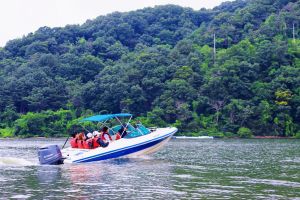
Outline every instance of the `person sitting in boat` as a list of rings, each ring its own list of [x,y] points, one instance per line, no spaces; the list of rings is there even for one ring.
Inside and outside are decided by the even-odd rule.
[[[86,138],[84,132],[82,132],[78,134],[77,141],[78,148],[79,148],[83,149],[84,147],[84,142]]]
[[[109,143],[108,142],[104,142],[101,138],[102,138],[102,130],[101,132],[97,131],[94,131],[93,134],[94,138],[93,136],[93,148],[102,147],[107,147]]]
[[[123,138],[128,134],[127,131],[127,126],[125,126],[127,125],[123,126],[119,129],[117,135],[118,133],[120,138],[118,139]]]
[[[115,140],[117,140],[121,139],[121,133],[118,131],[115,136]]]
[[[92,149],[93,147],[93,134],[92,133],[88,133],[86,136],[86,138],[84,142],[83,143],[84,148],[87,149]]]
[[[93,134],[93,148],[96,148],[100,146],[100,145],[98,141],[99,138],[100,140],[100,132],[96,131],[94,131]]]
[[[77,142],[78,138],[77,139],[78,135],[77,137],[78,134],[75,132],[71,134],[72,137],[70,141],[70,144],[72,148],[78,148],[78,146]]]
[[[110,135],[108,131],[108,126],[107,128],[106,126],[102,128],[101,136],[101,140],[103,140],[105,142],[111,142],[112,141],[112,137]]]
[[[93,131],[93,136],[95,137],[99,137],[101,133],[98,131]]]

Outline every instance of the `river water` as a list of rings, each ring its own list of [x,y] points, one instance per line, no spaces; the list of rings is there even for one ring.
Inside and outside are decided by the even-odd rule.
[[[118,159],[86,164],[74,164],[55,166],[39,166],[37,158],[37,147],[46,144],[64,144],[64,139],[27,139],[19,140],[6,139],[0,141],[0,199],[78,199],[82,200],[89,199],[300,199],[300,140],[292,140],[252,139],[248,140],[230,139],[223,140],[219,139],[173,139],[160,151],[153,155],[132,159]]]

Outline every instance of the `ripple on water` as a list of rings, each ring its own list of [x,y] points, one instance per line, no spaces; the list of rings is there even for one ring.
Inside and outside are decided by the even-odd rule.
[[[14,195],[9,198],[13,199],[27,199],[31,197],[33,195]]]
[[[275,186],[284,186],[288,187],[299,188],[300,190],[300,184],[299,182],[295,182],[282,180],[264,179],[247,178],[243,178],[247,180],[233,181],[236,182],[241,183],[258,184],[263,184]]]
[[[188,179],[192,179],[197,177],[187,174],[182,174],[180,175],[173,175],[174,178],[179,178],[187,180]]]

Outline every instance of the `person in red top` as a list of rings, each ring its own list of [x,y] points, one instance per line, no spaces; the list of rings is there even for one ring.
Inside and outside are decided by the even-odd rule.
[[[78,148],[79,148],[83,149],[84,147],[84,143],[83,142],[85,141],[85,137],[84,132],[82,132],[78,134],[78,137],[77,142]]]
[[[100,132],[96,131],[94,131],[93,134],[94,138],[93,136],[93,147],[96,148],[100,146],[99,141],[98,143],[98,139],[100,139],[99,135],[100,137]]]
[[[127,127],[122,126],[118,131],[116,135],[116,139],[114,140],[118,140],[126,136],[127,134],[126,130],[127,132]]]
[[[86,139],[83,143],[84,148],[87,149],[92,149],[93,147],[93,137],[92,133],[88,133],[86,136]]]
[[[127,131],[127,127],[126,126],[122,126],[120,130],[118,130],[118,134],[119,133],[121,138],[123,138],[128,134]]]
[[[93,141],[93,148],[102,147],[107,147],[109,143],[110,142],[105,142],[105,141],[101,139],[104,138],[102,134],[102,130],[101,132],[95,131],[93,133],[94,136]]]
[[[112,140],[112,138],[108,132],[108,127],[103,127],[102,130],[101,136],[101,140],[103,140],[105,142],[111,142]]]
[[[121,136],[119,132],[117,132],[116,135],[115,140],[117,140],[121,139]]]
[[[77,139],[77,133],[73,132],[75,133],[72,133],[72,137],[70,141],[70,144],[72,148],[78,148]]]

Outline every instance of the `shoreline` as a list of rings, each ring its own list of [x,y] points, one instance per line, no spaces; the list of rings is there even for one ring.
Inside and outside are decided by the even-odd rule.
[[[48,139],[50,138],[55,139],[66,138],[69,136],[64,136],[60,137],[0,137],[0,139]]]
[[[255,136],[252,138],[257,139],[295,139],[297,138],[290,137],[276,136]]]
[[[222,137],[224,138],[217,137],[213,137],[213,139],[296,139],[298,138],[291,137],[273,136],[253,136],[252,138],[248,138],[232,137]],[[69,136],[63,136],[59,137],[0,137],[0,139],[46,139],[51,138],[55,139],[66,138]],[[174,136],[171,138],[175,138],[181,139],[179,138],[188,139],[201,139],[201,136]]]

